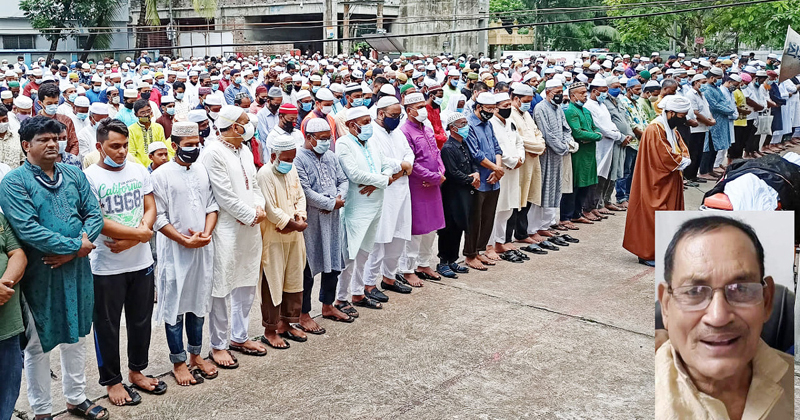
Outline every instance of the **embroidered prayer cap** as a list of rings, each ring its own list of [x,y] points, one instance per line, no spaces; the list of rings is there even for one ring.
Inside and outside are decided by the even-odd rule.
[[[177,136],[186,137],[195,136],[199,136],[199,129],[198,124],[194,122],[187,121],[185,122],[177,122],[173,124],[171,134]]]
[[[290,150],[296,149],[297,146],[294,138],[289,134],[281,134],[276,137],[272,142],[271,151],[277,153]]]
[[[405,98],[404,103],[406,106],[425,101],[425,99],[423,94],[418,92],[408,94]]]
[[[733,73],[729,75],[729,77],[730,79],[736,82],[740,82],[742,81],[742,77],[738,76],[740,75],[734,74]]]
[[[576,82],[571,85],[570,84],[569,90],[570,92],[574,90],[582,87],[585,88],[586,86],[586,84],[582,82],[578,81],[580,82]]]
[[[461,113],[457,112],[453,112],[448,115],[446,122],[446,127],[449,128],[449,126],[457,121],[462,119],[466,119],[465,115]]]
[[[626,88],[629,88],[642,85],[641,84],[641,83],[638,79],[634,78],[630,78],[632,79],[628,79],[626,84]]]
[[[346,121],[350,121],[364,116],[369,116],[369,111],[367,107],[363,106],[354,107],[347,110]]]
[[[700,80],[704,80],[707,79],[705,75],[701,74],[697,74],[692,78],[691,82],[693,83]]]
[[[349,93],[356,92],[361,90],[361,87],[359,83],[351,83],[347,85],[344,91],[345,93]]]
[[[708,71],[711,73],[716,76],[722,76],[724,73],[722,69],[718,67],[714,66],[716,67],[710,67],[712,68]]]
[[[9,90],[5,90],[1,92],[0,93],[0,99],[8,99],[13,98],[13,95],[11,91]]]
[[[326,118],[311,118],[306,125],[305,130],[306,133],[314,133],[326,131],[330,131],[331,129],[329,124]]]
[[[148,154],[153,154],[155,151],[163,149],[167,149],[166,145],[163,142],[159,141],[155,141],[148,146]]]

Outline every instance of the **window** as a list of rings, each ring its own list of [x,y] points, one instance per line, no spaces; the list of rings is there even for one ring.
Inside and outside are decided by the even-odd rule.
[[[80,49],[85,49],[85,47],[89,37],[88,35],[77,35],[76,38],[77,48]]]
[[[35,49],[35,41],[36,35],[2,35],[2,43],[3,49],[8,50],[14,50]]]

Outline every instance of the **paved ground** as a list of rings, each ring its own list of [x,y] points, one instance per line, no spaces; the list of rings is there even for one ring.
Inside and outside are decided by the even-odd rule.
[[[572,234],[582,242],[521,264],[501,263],[486,273],[471,273],[454,280],[432,283],[404,297],[393,293],[382,311],[361,310],[362,316],[350,326],[320,319],[329,332],[284,351],[270,350],[265,358],[239,356],[241,367],[233,371],[221,371],[219,378],[194,387],[179,387],[168,373],[171,369],[163,326],[154,327],[148,374],[163,376],[170,387],[166,395],[158,397],[143,395],[143,403],[137,407],[110,408],[114,419],[344,418],[363,419],[500,419],[523,418],[571,419],[644,419],[653,417],[653,270],[636,263],[636,258],[621,247],[625,217],[624,212]],[[99,384],[91,341],[87,358],[89,397],[109,407],[104,390]],[[59,379],[52,382],[58,412],[65,409],[61,395],[59,358],[54,354],[51,362]],[[701,189],[686,190],[686,210],[696,209],[703,195]],[[23,386],[17,406],[20,419],[32,418]],[[250,334],[261,334],[260,315],[254,306]],[[319,305],[316,301],[313,314],[319,314]]]

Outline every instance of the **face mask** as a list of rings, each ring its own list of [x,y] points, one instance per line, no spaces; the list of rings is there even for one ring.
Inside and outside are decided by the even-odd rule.
[[[482,110],[479,111],[480,116],[483,121],[487,121],[492,118],[493,114],[493,113],[482,109]]]
[[[320,86],[312,86],[312,91],[313,93],[317,93],[317,92],[320,88]]]
[[[255,132],[255,128],[252,124],[248,122],[247,124],[243,125],[237,123],[237,125],[244,127],[245,131],[242,135],[241,135],[244,141],[248,141],[249,140],[254,136]]]
[[[230,80],[231,77],[230,74],[226,74],[222,76],[224,77],[223,78],[226,80]]]
[[[166,108],[166,113],[169,115],[173,116],[175,113],[175,109],[174,107],[172,108]]]
[[[184,93],[182,92],[180,93],[176,93],[175,96],[177,100],[182,100],[184,96]]]
[[[313,104],[312,102],[301,102],[301,107],[303,111],[308,112],[312,110]]]
[[[596,101],[602,104],[607,99],[608,95],[608,93],[607,92],[603,92],[599,94]]]
[[[93,91],[94,93],[98,93],[100,92],[102,87],[100,86],[93,86]]]
[[[74,102],[78,95],[76,94],[78,93],[74,93],[69,95],[68,100],[70,103],[74,103]]]
[[[495,83],[494,84],[494,80],[488,80],[487,79],[486,84],[489,88],[493,88]]]
[[[295,92],[299,92],[301,90],[301,86],[299,85],[294,85],[294,90]]]
[[[291,169],[292,167],[292,163],[282,161],[278,161],[278,163],[275,167],[278,172],[284,174],[288,173]]]
[[[563,95],[562,93],[558,93],[553,96],[553,100],[552,100],[554,104],[559,105],[563,102]]]
[[[20,123],[25,120],[31,117],[31,115],[29,114],[16,114],[17,118]]]
[[[529,111],[531,106],[531,102],[522,102],[520,106],[520,111],[523,112],[527,112]]]
[[[383,122],[384,128],[388,131],[386,132],[390,132],[397,128],[400,122],[400,117],[394,118],[384,117]]]
[[[369,107],[371,103],[371,98],[365,98],[367,99],[363,99],[363,106]]]
[[[433,102],[436,106],[440,107],[443,101],[443,98],[438,97],[434,97]]]
[[[767,86],[771,86],[773,84],[773,80],[766,80],[766,82],[765,82]]]
[[[141,93],[141,99],[148,100],[150,99],[151,93],[149,92],[145,92],[147,93]]]
[[[632,94],[631,96],[632,100],[637,101],[640,97],[640,95]]]
[[[679,82],[681,86],[684,86],[688,84],[688,79],[681,79],[680,82]]]
[[[706,76],[708,76],[709,72],[710,71],[706,70],[704,72],[703,70],[703,75]]]
[[[150,123],[150,117],[148,116],[144,117],[138,117],[138,120],[140,124],[145,125],[149,123]]]
[[[457,130],[457,134],[463,138],[461,139],[465,139],[468,137],[469,133],[469,127],[468,125],[464,125],[466,126],[460,128]]]
[[[209,136],[210,134],[210,127],[207,128],[199,131],[199,136],[205,138]]]
[[[504,119],[506,119],[510,117],[511,113],[511,108],[506,108],[504,109],[499,109],[498,111],[498,115]]]
[[[395,79],[388,79],[388,83],[393,85],[395,83]]]
[[[215,83],[211,85],[212,91],[217,91],[219,88],[219,84],[217,83]]]
[[[93,74],[90,72],[84,72],[84,74],[83,72],[84,76],[89,77]]]
[[[675,128],[684,126],[688,123],[685,117],[681,118],[677,117],[673,117],[668,119],[668,122],[671,128]]]
[[[88,113],[77,113],[76,115],[78,119],[83,121],[84,119],[85,121],[88,116]]]
[[[176,153],[176,155],[179,159],[185,163],[194,163],[198,159],[200,151],[200,147],[179,147]]]
[[[47,105],[45,108],[45,113],[49,115],[55,115],[57,111],[58,107],[58,105],[54,104],[50,104],[52,105]]]
[[[360,132],[357,136],[359,140],[363,141],[367,141],[368,139],[372,137],[373,132],[372,125],[370,124],[366,124],[368,125],[360,126]]]
[[[64,153],[66,149],[67,141],[65,140],[60,140],[58,141],[59,149],[59,154],[63,154]]]
[[[119,164],[114,161],[108,156],[106,155],[103,162],[107,165],[113,168],[119,168],[124,167],[127,160],[127,159],[121,164]]]
[[[325,140],[317,139],[316,141],[317,145],[313,147],[313,150],[317,153],[321,155],[328,151],[330,147],[330,140]]]
[[[37,84],[41,84],[43,81],[43,79],[41,78],[37,78],[39,79],[35,79],[35,83]]]
[[[235,78],[234,82],[237,84],[241,85],[242,83],[242,78],[240,77],[236,77],[238,78]]]
[[[450,83],[450,84],[453,88],[457,87],[458,82],[459,81],[455,79],[451,79],[449,83]]]
[[[165,85],[165,81],[164,79],[160,79],[156,81],[157,84],[162,86]]]
[[[613,97],[618,97],[621,92],[621,89],[619,88],[612,88],[607,92]]]
[[[663,80],[663,75],[659,74],[657,77],[657,81],[659,81],[659,82]]]
[[[416,110],[418,114],[415,118],[417,121],[421,123],[428,119],[428,113],[426,108],[421,108]]]
[[[728,87],[728,89],[730,92],[734,92],[734,91],[739,88],[735,86],[732,86],[732,85]]]
[[[3,122],[5,123],[0,123],[0,133],[5,133],[7,132],[9,127],[9,123],[7,122]]]
[[[143,75],[145,75],[149,74],[149,69],[143,69],[142,72]]]
[[[331,106],[323,106],[321,110],[321,111],[324,115],[328,115],[331,112],[333,107]]]
[[[714,86],[720,87],[722,85],[722,81],[721,79],[717,79],[714,84],[716,85]]]
[[[582,108],[585,103],[583,101],[575,100],[571,102],[577,106]]]
[[[290,123],[291,122],[281,123],[281,128],[287,133],[291,134],[293,132],[294,128],[294,124]]]
[[[363,105],[363,99],[361,98],[354,98],[352,102],[351,107],[358,107]]]

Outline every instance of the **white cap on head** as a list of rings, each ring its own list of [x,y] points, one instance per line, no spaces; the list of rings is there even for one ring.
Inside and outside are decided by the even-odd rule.
[[[696,74],[691,80],[692,83],[697,82],[695,81],[703,80],[707,79],[705,75],[701,74]]]
[[[308,98],[312,96],[310,91],[306,90],[301,90],[297,92],[296,98],[298,101],[302,99]]]
[[[409,94],[405,96],[404,103],[406,106],[425,101],[424,95],[423,94],[418,92],[414,92]]]
[[[492,105],[496,104],[497,100],[496,102],[494,95],[488,92],[484,92],[479,94],[476,100],[477,103],[483,105]]]
[[[230,105],[223,105],[215,122],[216,126],[221,129],[229,127],[235,123],[241,116],[245,111],[241,108],[236,106]]]
[[[333,101],[336,99],[330,89],[326,88],[320,88],[315,95],[316,99],[322,101],[329,101],[327,100]]]
[[[204,101],[204,104],[210,106],[223,105],[223,97],[222,95],[210,94],[211,95],[207,95]]]
[[[494,98],[497,103],[499,103],[506,100],[510,100],[510,97],[508,93],[506,92],[502,92],[494,95]]]
[[[314,133],[326,131],[331,131],[330,125],[325,118],[311,118],[306,125],[305,130],[306,133]]]
[[[742,81],[741,77],[737,74],[731,73],[729,76],[730,79],[736,82],[740,82]]]
[[[90,102],[88,98],[84,96],[78,96],[75,100],[74,105],[77,107],[89,107],[91,103]]]
[[[563,87],[563,83],[559,80],[561,79],[552,78],[546,82],[545,87],[547,89],[559,87]]]
[[[158,150],[165,149],[167,149],[166,144],[165,146],[164,142],[159,141],[155,141],[148,146],[148,154],[151,154]]]
[[[0,99],[8,99],[13,98],[13,95],[11,91],[10,90],[7,90],[0,92]]]
[[[20,95],[15,98],[13,102],[14,106],[20,109],[29,109],[33,106],[33,102],[31,98],[27,96],[23,95]]]
[[[108,107],[105,103],[99,102],[95,102],[91,104],[89,108],[89,112],[93,115],[108,115]]]
[[[465,115],[461,113],[457,112],[450,112],[452,113],[448,114],[445,126],[447,129],[453,123],[457,121],[462,119],[466,119]]]
[[[664,111],[670,111],[680,113],[687,113],[691,109],[691,105],[690,101],[682,96],[678,95],[668,95],[662,99],[659,105]]]
[[[175,97],[171,95],[165,95],[167,96],[162,96],[161,101],[161,103],[162,105],[175,102]]]
[[[533,95],[533,91],[532,87],[526,84],[522,83],[516,83],[512,91],[513,94],[521,96],[531,96]]]
[[[363,106],[354,107],[347,110],[346,121],[348,121],[359,118],[365,116],[370,116],[369,111],[367,107]]]
[[[398,104],[399,102],[396,97],[392,96],[385,96],[381,98],[380,98],[377,103],[376,105],[378,109],[380,109],[385,108],[394,104]]]
[[[597,87],[607,87],[607,83],[605,78],[601,77],[596,77],[590,82],[590,86]]]
[[[278,153],[291,150],[296,149],[297,145],[294,138],[289,134],[281,134],[276,137],[272,142],[271,148],[271,152]]]
[[[195,123],[199,123],[208,120],[208,119],[207,115],[205,111],[200,109],[195,109],[188,112],[187,117],[188,120]]]
[[[199,136],[199,131],[198,124],[194,122],[186,121],[184,122],[177,122],[173,124],[172,128],[171,135],[186,137],[191,136]]]

